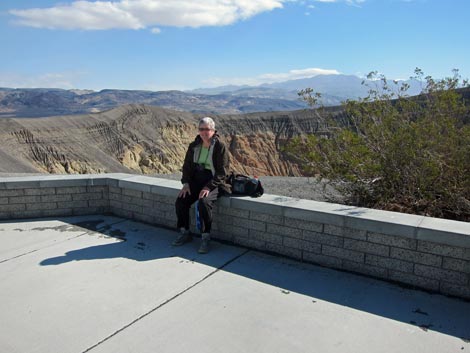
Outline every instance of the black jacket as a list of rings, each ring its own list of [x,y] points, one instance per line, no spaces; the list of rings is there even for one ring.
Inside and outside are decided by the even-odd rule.
[[[220,192],[230,193],[230,185],[225,182],[229,172],[229,156],[225,146],[219,139],[218,135],[214,134],[209,152],[209,154],[212,158],[210,159],[213,178],[205,185],[211,191],[217,187],[218,187]],[[196,167],[203,141],[199,135],[198,135],[190,145],[186,153],[182,171],[182,176],[181,183],[191,183]]]

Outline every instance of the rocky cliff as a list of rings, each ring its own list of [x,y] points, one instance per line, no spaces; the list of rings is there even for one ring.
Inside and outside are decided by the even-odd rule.
[[[174,111],[152,106],[140,105],[127,105],[101,113],[82,115],[27,119],[4,118],[0,119],[0,172],[31,172],[36,171],[52,173],[84,173],[129,172],[149,174],[160,173],[172,173],[180,170],[187,147],[197,134],[197,122],[202,116],[180,111]],[[280,176],[284,175],[297,176],[301,175],[301,167],[282,152],[282,146],[292,137],[307,133],[323,133],[326,129],[323,117],[315,110],[302,110],[291,112],[254,113],[239,115],[213,115],[219,135],[228,147],[233,170],[247,174]],[[341,115],[340,111],[330,110],[335,114]]]

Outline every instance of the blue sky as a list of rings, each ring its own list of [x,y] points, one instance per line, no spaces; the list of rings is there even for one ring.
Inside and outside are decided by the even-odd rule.
[[[107,88],[156,90],[185,89],[233,84],[251,84],[270,83],[328,73],[352,74],[362,77],[374,69],[392,79],[407,79],[417,67],[436,78],[451,76],[451,69],[458,68],[463,78],[470,78],[470,28],[466,23],[470,14],[470,0],[192,0],[123,0],[101,1],[41,0],[1,0],[0,5],[0,87],[48,87],[90,89],[98,90]]]

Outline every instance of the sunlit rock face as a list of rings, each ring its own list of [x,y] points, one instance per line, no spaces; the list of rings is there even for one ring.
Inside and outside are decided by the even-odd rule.
[[[153,106],[139,105],[127,105],[104,112],[94,114],[22,119],[5,118],[0,119],[0,172],[38,172],[73,174],[116,172],[130,172],[147,174],[164,173],[172,173],[180,171],[188,144],[197,136],[197,123],[202,116],[185,112],[169,110]],[[303,175],[299,160],[287,155],[283,150],[286,143],[295,136],[312,133],[319,134],[328,133],[325,118],[327,114],[332,114],[341,118],[342,112],[333,108],[321,113],[311,110],[288,112],[253,113],[240,115],[212,115],[216,123],[217,132],[226,145],[230,153],[231,167],[234,171],[252,175],[295,176]]]

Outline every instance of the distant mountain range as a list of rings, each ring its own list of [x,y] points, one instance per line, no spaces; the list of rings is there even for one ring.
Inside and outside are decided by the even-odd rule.
[[[187,91],[160,91],[120,90],[108,89],[97,92],[89,90],[82,90],[74,89],[70,90],[41,88],[33,89],[22,89],[0,88],[0,117],[36,117],[92,113],[108,110],[126,104],[144,104],[158,106],[170,109],[194,113],[215,114],[234,114],[269,111],[290,111],[306,108],[307,104],[299,99],[298,92],[309,87],[322,94],[322,104],[326,106],[338,105],[347,99],[355,99],[366,96],[369,88],[362,84],[363,80],[356,76],[348,75],[319,75],[314,77],[256,86],[237,86],[233,85],[210,88],[204,88]],[[420,92],[419,83],[411,81],[405,81],[411,85],[409,94],[416,94]],[[375,85],[374,81],[367,81],[368,85]]]

